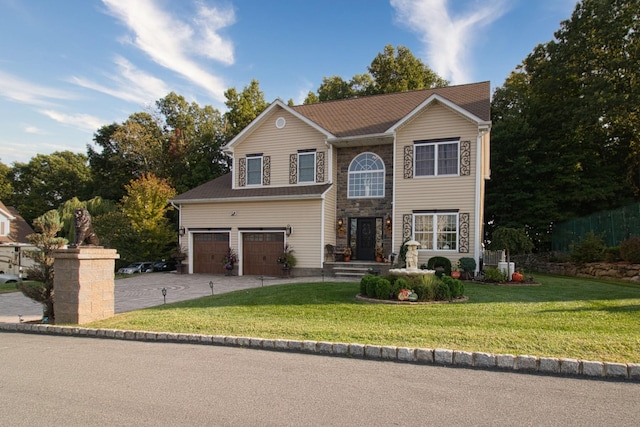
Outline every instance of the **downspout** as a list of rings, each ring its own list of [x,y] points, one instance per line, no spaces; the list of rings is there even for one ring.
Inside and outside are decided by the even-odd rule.
[[[480,265],[480,257],[482,249],[483,233],[484,224],[482,223],[483,219],[482,210],[482,203],[483,199],[481,194],[483,175],[483,170],[482,155],[483,151],[482,140],[484,135],[489,131],[489,127],[483,127],[479,126],[479,130],[477,138],[476,169],[475,209],[475,220],[474,220],[476,227],[474,250],[474,257],[478,269]]]
[[[397,143],[397,134],[394,130],[393,139],[393,146],[392,161],[393,165],[392,182],[392,212],[391,216],[392,220],[391,229],[391,252],[394,253],[395,249],[396,234],[394,230],[396,226],[396,184],[397,176],[396,165]]]

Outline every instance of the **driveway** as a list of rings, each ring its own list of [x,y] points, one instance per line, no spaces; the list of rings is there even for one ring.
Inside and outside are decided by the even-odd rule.
[[[344,282],[350,280],[345,278],[323,277],[277,278],[273,277],[249,276],[231,276],[196,274],[156,273],[135,274],[129,278],[120,279],[115,281],[115,313],[132,311],[163,304],[162,289],[166,289],[166,302],[168,303],[198,298],[204,296],[211,295],[212,290],[210,284],[212,282],[214,295],[239,290],[279,284],[309,282],[334,281]],[[0,322],[11,323],[17,323],[21,320],[26,321],[34,321],[42,318],[42,306],[18,292],[13,293],[0,294]]]

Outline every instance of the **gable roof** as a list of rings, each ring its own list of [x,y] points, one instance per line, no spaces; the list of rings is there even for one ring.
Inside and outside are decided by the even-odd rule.
[[[204,202],[208,203],[218,201],[235,201],[265,199],[279,200],[286,199],[320,198],[333,184],[306,185],[302,186],[270,187],[242,188],[232,189],[232,174],[229,173],[224,175],[190,190],[175,197],[172,202],[182,203],[189,202],[193,203]]]
[[[27,244],[28,242],[26,236],[35,233],[31,226],[27,223],[19,213],[16,208],[5,206],[0,200],[0,214],[7,217],[10,222],[9,236],[0,236],[0,244],[11,244],[20,243]]]
[[[427,100],[436,95],[433,99],[442,98],[464,110],[483,121],[490,121],[490,82],[484,82],[415,91],[369,96],[290,107],[295,111],[311,120],[337,137],[347,137],[382,134],[390,130],[393,126],[415,110]]]

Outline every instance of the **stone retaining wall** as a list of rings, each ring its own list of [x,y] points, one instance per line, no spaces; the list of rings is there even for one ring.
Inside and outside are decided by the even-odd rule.
[[[307,340],[262,339],[258,338],[215,335],[173,333],[106,329],[92,329],[74,326],[60,326],[43,324],[9,323],[0,323],[0,331],[113,339],[153,342],[173,342],[190,344],[230,346],[277,351],[286,351],[343,357],[467,368],[503,370],[551,375],[580,376],[596,379],[601,378],[640,381],[640,363],[619,363],[581,360],[568,358],[539,357],[528,355],[496,354],[455,350],[371,345],[354,343],[338,343]]]
[[[620,280],[638,283],[640,280],[640,264],[622,263],[607,263],[601,262],[582,264],[568,263],[549,263],[539,262],[532,268],[541,273],[545,273],[568,276],[594,278],[608,280]]]

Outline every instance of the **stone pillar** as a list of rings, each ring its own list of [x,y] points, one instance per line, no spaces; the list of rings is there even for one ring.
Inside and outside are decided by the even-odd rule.
[[[61,324],[81,324],[108,318],[114,315],[115,300],[114,291],[115,261],[119,256],[114,249],[107,249],[97,246],[81,246],[76,248],[62,249],[54,252],[54,302],[55,322]]]

